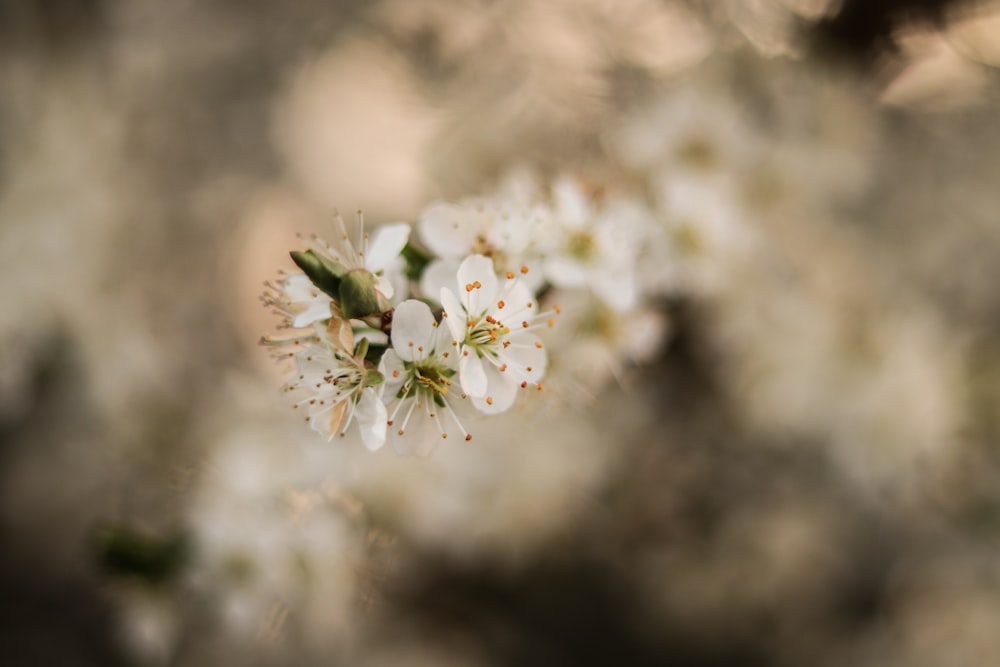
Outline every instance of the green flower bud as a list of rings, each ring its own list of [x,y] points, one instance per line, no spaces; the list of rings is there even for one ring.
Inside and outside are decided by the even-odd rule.
[[[303,271],[315,286],[334,299],[339,299],[341,280],[348,272],[347,268],[329,258],[319,255],[312,250],[308,250],[303,252],[293,251],[290,255],[295,264]]]
[[[339,288],[339,304],[345,317],[350,319],[361,318],[376,313],[380,313],[381,302],[375,287],[374,277],[372,273],[363,269],[349,271],[341,277]]]

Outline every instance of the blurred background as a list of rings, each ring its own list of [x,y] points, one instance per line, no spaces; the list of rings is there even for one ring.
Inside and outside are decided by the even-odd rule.
[[[941,0],[391,0],[282,3],[0,0],[0,284],[6,285],[0,319],[0,650],[5,665],[337,664],[354,665],[982,665],[1000,662],[1000,196],[1000,4]],[[691,221],[691,255],[654,303],[659,345],[626,355],[603,339],[613,370],[567,374],[566,386],[468,446],[441,447],[426,460],[320,439],[288,408],[280,371],[256,341],[278,323],[257,298],[304,233],[324,233],[333,210],[363,209],[370,224],[416,220],[428,202],[486,194],[523,168],[657,199],[683,185],[688,196],[666,198],[662,215]]]

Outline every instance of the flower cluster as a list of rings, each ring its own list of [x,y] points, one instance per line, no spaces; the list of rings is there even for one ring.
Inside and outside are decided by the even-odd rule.
[[[334,218],[335,234],[332,244],[313,237],[307,249],[290,253],[302,273],[283,273],[278,281],[267,283],[263,301],[283,319],[281,336],[265,336],[261,342],[276,349],[276,357],[294,362],[295,374],[284,389],[300,396],[294,407],[303,409],[312,428],[329,439],[355,432],[368,449],[380,449],[388,439],[399,453],[429,454],[436,442],[454,433],[467,441],[473,438],[464,422],[475,414],[493,415],[511,409],[520,389],[539,388],[547,366],[546,346],[535,330],[553,326],[558,308],[541,311],[536,294],[540,286],[528,286],[529,266],[497,273],[497,262],[507,261],[478,233],[466,257],[456,264],[430,255],[409,242],[411,227],[402,223],[382,227],[369,239],[359,212],[357,241],[352,242],[341,215]],[[473,224],[482,224],[483,212],[454,218],[456,224],[434,232],[434,221],[442,206],[429,208],[423,225],[427,247],[451,246]],[[422,291],[435,280],[444,282],[431,293]]]

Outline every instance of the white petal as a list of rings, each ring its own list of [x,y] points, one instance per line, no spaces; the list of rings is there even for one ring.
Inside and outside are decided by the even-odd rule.
[[[391,400],[395,395],[405,381],[405,368],[402,361],[393,349],[388,349],[383,355],[378,369],[385,379],[385,387],[383,393],[385,400]]]
[[[454,289],[456,284],[456,276],[460,262],[454,259],[439,259],[433,261],[425,267],[420,280],[420,287],[422,295],[427,299],[432,300],[437,299],[442,288]]]
[[[488,385],[487,375],[484,369],[484,362],[478,355],[471,351],[467,354],[463,353],[460,360],[460,379],[462,388],[465,393],[472,397],[484,397],[487,391]]]
[[[497,280],[492,259],[481,255],[471,255],[462,262],[457,273],[457,279],[459,294],[464,297],[465,303],[472,304],[472,308],[467,309],[471,315],[477,315],[490,309],[497,292]],[[466,292],[466,285],[478,283],[481,285],[470,292]]]
[[[432,349],[435,350],[437,361],[444,366],[454,370],[458,370],[457,349],[457,343],[451,333],[450,329],[446,326],[439,326],[436,330],[436,335],[432,344]]]
[[[409,298],[409,280],[405,273],[407,266],[405,259],[400,255],[390,262],[383,270],[380,278],[388,282],[391,286],[392,296],[388,297],[394,306],[406,299]]]
[[[380,331],[372,329],[363,329],[356,332],[355,336],[358,341],[361,339],[367,339],[372,344],[385,346],[389,344],[389,339],[387,335]]]
[[[330,299],[328,298],[324,301],[317,301],[309,304],[306,310],[296,315],[291,326],[298,328],[306,327],[314,323],[327,319],[331,317],[330,306]]]
[[[392,299],[394,292],[394,288],[391,282],[386,277],[373,274],[374,278],[374,288],[388,299]]]
[[[406,361],[412,361],[424,358],[432,349],[435,331],[435,320],[427,304],[416,300],[407,300],[395,308],[392,325],[391,336],[393,347],[400,358]]]
[[[508,289],[504,301],[504,308],[498,308],[498,304],[494,304],[490,311],[493,316],[511,326],[518,327],[523,320],[531,320],[537,310],[537,304],[530,288],[521,279],[517,279],[513,286]]]
[[[387,409],[373,388],[366,388],[361,392],[361,396],[356,406],[354,415],[361,433],[362,440],[367,448],[373,451],[381,448],[386,438],[387,422]]]
[[[320,405],[318,401],[310,406],[309,411],[311,428],[318,433],[326,437],[328,441],[340,432],[353,407],[348,399]]]
[[[591,286],[595,294],[609,307],[619,313],[633,309],[638,303],[638,287],[635,277],[634,272],[628,269],[610,269],[597,274],[591,274]]]
[[[501,372],[490,364],[484,364],[484,368],[488,382],[488,389],[484,397],[470,397],[475,407],[481,412],[487,414],[496,414],[508,410],[515,400],[519,385],[514,377],[507,372]]]
[[[281,284],[281,288],[290,301],[295,302],[307,302],[324,297],[328,299],[330,298],[320,291],[305,274],[293,273],[286,276],[284,280]]]
[[[483,216],[470,207],[446,202],[436,202],[423,211],[419,224],[421,236],[428,248],[436,255],[443,257],[458,257],[466,255],[474,245],[477,236],[483,232],[484,226]]]
[[[493,246],[500,249],[509,256],[524,253],[529,246],[535,239],[535,235],[542,213],[541,209],[534,209],[521,206],[513,206],[500,204],[496,213],[497,219],[487,232],[486,239]]]
[[[548,258],[544,266],[545,275],[554,286],[567,288],[582,287],[587,284],[587,273],[579,262],[563,256],[556,255]]]
[[[397,415],[394,425],[387,428],[387,438],[392,444],[397,453],[404,454],[416,454],[424,457],[430,453],[441,439],[441,432],[436,421],[429,416],[429,408],[425,403],[422,407],[418,407],[412,402],[418,399],[410,399],[402,407]],[[412,406],[413,410],[408,420],[404,418]],[[404,420],[406,423],[404,432],[401,436],[398,431],[403,428]],[[435,410],[439,409],[434,405]]]
[[[440,292],[440,301],[444,309],[445,316],[444,319],[454,339],[458,341],[464,341],[467,329],[466,323],[467,315],[464,308],[451,290],[447,288],[442,288]]]
[[[546,349],[537,347],[541,340],[532,333],[524,333],[510,338],[512,344],[500,352],[499,359],[502,363],[507,363],[508,367],[505,373],[510,374],[519,383],[525,381],[529,383],[536,383],[543,377],[547,366],[547,358]]]
[[[563,178],[553,185],[553,198],[560,222],[570,229],[581,229],[590,217],[590,207],[583,193],[576,183],[570,179]]]
[[[375,232],[368,249],[368,253],[365,259],[365,267],[370,271],[374,272],[386,268],[393,259],[399,256],[408,241],[410,233],[410,226],[404,222],[381,227]]]

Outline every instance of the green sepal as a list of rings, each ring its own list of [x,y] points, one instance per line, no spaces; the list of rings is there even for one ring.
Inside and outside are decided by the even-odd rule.
[[[384,376],[380,372],[373,370],[369,370],[366,375],[365,384],[369,386],[373,386],[378,385],[384,382],[385,380]]]
[[[361,337],[355,347],[354,354],[355,359],[365,359],[367,356],[370,342],[368,338]]]
[[[445,408],[446,404],[443,397],[437,393],[433,393],[433,400],[436,405],[441,408]]]
[[[365,269],[350,271],[341,277],[338,296],[341,309],[345,317],[349,319],[360,318],[380,312],[380,303],[375,286],[374,275]]]
[[[401,255],[406,262],[406,267],[405,274],[408,280],[413,281],[418,281],[427,265],[432,259],[431,255],[408,243],[401,250]]]
[[[293,261],[309,278],[313,284],[333,299],[337,299],[340,293],[341,281],[348,272],[347,268],[329,258],[318,254],[311,250],[302,252],[293,250],[290,254]]]

